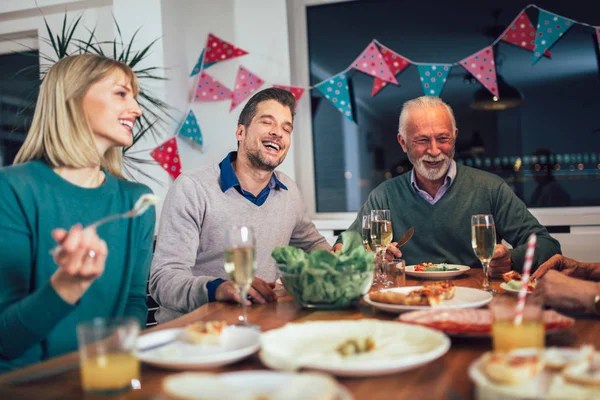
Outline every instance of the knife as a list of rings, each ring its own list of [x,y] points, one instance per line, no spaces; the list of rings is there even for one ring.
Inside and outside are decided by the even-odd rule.
[[[402,236],[398,242],[397,241],[396,247],[399,248],[408,242],[412,237],[414,233],[414,227],[410,227],[406,233]]]

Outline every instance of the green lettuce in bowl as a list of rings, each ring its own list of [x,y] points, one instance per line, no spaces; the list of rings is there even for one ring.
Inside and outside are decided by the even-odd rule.
[[[374,254],[364,249],[360,235],[356,232],[342,232],[343,247],[338,253],[333,254],[326,250],[318,249],[308,254],[302,250],[291,246],[276,247],[272,252],[272,256],[279,265],[282,281],[286,289],[298,303],[307,308],[332,309],[350,307],[355,301],[368,292],[373,280],[374,268]]]

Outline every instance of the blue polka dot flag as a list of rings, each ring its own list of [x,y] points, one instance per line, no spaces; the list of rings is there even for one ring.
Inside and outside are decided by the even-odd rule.
[[[191,109],[186,118],[178,131],[179,135],[180,135],[186,138],[196,145],[202,150],[203,142],[202,133],[198,124],[197,119],[195,115]]]
[[[451,65],[443,64],[428,64],[424,65],[417,65],[422,86],[424,91],[424,94],[428,96],[439,96],[442,91],[451,68]]]
[[[341,73],[317,85],[316,88],[348,119],[353,122],[355,122],[351,104],[348,81],[345,73]]]
[[[198,74],[202,68],[201,67],[204,57],[204,49],[203,49],[198,59],[198,60],[191,73],[190,76],[194,76]],[[203,68],[205,69],[215,64],[215,62],[211,62],[209,63],[205,63]]]
[[[535,46],[533,54],[532,63],[533,66],[542,56],[545,50],[549,49],[565,32],[573,26],[574,21],[565,18],[549,12],[540,10],[538,18],[537,30],[535,40]]]

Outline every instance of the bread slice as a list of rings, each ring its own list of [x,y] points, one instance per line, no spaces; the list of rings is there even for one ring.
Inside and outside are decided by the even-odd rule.
[[[187,325],[182,334],[182,340],[195,344],[219,344],[220,342],[222,330],[228,325],[225,321],[201,321]]]
[[[487,377],[492,381],[503,384],[516,385],[524,382],[538,375],[544,369],[544,363],[541,357],[537,354],[531,355],[520,355],[516,353],[489,352],[482,357],[482,370]]]
[[[502,277],[504,281],[508,283],[509,281],[514,280],[520,281],[522,278],[521,274],[520,274],[516,271],[511,270],[511,271],[508,272],[503,274]]]

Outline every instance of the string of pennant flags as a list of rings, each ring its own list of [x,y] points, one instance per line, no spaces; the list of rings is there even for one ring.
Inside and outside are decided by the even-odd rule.
[[[515,17],[502,34],[489,45],[457,62],[451,63],[438,63],[416,62],[403,56],[374,39],[368,45],[348,67],[334,75],[308,88],[318,90],[345,118],[356,123],[352,105],[348,73],[357,70],[374,78],[371,94],[372,98],[390,84],[398,86],[397,76],[411,65],[417,66],[424,95],[440,96],[451,69],[458,66],[466,70],[495,97],[500,98],[502,94],[498,90],[494,52],[494,46],[501,41],[515,45],[532,53],[532,67],[543,57],[552,58],[550,48],[575,24],[593,29],[596,35],[598,48],[600,49],[600,26],[594,26],[558,15],[534,5],[528,5]],[[232,90],[205,71],[216,64],[246,55],[248,52],[210,33],[190,76],[197,76],[192,102],[231,101],[230,112],[258,90],[266,82],[254,73],[241,65],[239,65]],[[175,179],[181,172],[181,163],[176,137],[181,136],[202,151],[203,147],[202,133],[197,119],[191,107],[175,135],[151,151],[150,155]],[[298,102],[305,91],[304,87],[274,84],[272,86],[290,91]],[[530,8],[538,9],[538,21],[535,27],[525,11]]]

